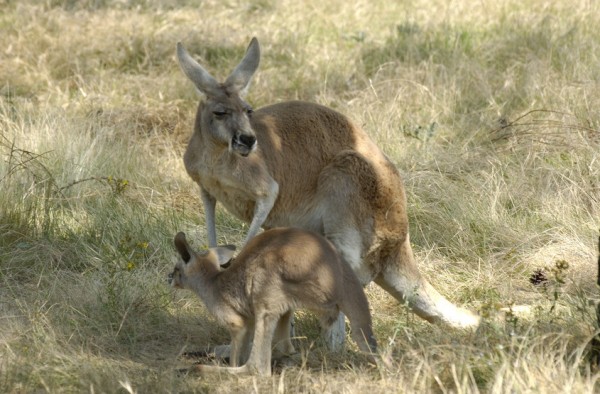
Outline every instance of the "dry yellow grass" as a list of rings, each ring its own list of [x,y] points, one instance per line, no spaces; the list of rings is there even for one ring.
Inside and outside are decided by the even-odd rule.
[[[586,361],[587,344],[596,330],[592,305],[599,297],[595,283],[600,204],[600,5],[589,1],[412,1],[294,1],[96,0],[0,1],[0,375],[0,392],[496,392],[597,392],[599,375]],[[170,242],[176,231],[186,231],[199,247],[205,238],[198,191],[183,169],[181,155],[191,129],[197,98],[173,59],[175,43],[181,40],[217,77],[224,77],[238,61],[252,35],[260,39],[264,57],[248,98],[254,106],[295,98],[323,103],[346,113],[364,127],[402,171],[407,187],[412,240],[422,270],[437,288],[455,302],[479,311],[486,319],[476,333],[454,332],[420,321],[376,286],[367,287],[381,350],[393,356],[392,369],[370,369],[354,355],[352,344],[344,355],[329,355],[318,342],[318,328],[312,315],[299,314],[298,325],[303,350],[293,365],[267,379],[230,377],[204,379],[175,373],[191,362],[180,357],[182,352],[228,341],[192,294],[172,293],[165,280],[175,254]],[[216,218],[222,242],[240,243],[247,227],[221,210]],[[538,270],[548,279],[536,287],[529,279]]]

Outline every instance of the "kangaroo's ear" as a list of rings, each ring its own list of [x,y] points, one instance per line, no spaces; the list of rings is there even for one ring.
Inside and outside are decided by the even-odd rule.
[[[187,242],[185,234],[183,232],[179,232],[175,237],[174,242],[176,248],[183,260],[187,264],[191,260],[192,252],[190,247]]]
[[[260,59],[260,48],[257,38],[253,37],[249,45],[245,55],[242,60],[226,80],[225,84],[238,92],[242,97],[246,94],[251,80],[259,65]]]
[[[236,248],[234,245],[227,245],[223,246],[219,246],[211,249],[215,254],[217,257],[219,265],[222,266],[229,262],[233,257],[235,252]]]
[[[200,92],[208,96],[214,96],[218,90],[219,84],[201,65],[194,60],[183,46],[181,42],[177,42],[177,57],[180,67],[184,73],[194,84]]]

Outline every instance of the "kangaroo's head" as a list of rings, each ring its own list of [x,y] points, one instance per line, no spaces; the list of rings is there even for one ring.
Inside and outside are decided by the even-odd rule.
[[[171,285],[176,288],[186,288],[190,289],[204,279],[208,279],[221,270],[221,266],[229,261],[233,256],[235,250],[235,246],[230,245],[211,248],[203,253],[197,253],[189,245],[183,232],[179,232],[175,237],[174,242],[175,246],[181,257],[181,258],[176,264],[172,273],[168,275],[168,280]]]
[[[223,83],[219,83],[190,56],[181,43],[177,43],[177,56],[179,64],[184,73],[194,84],[199,91],[205,95],[206,99],[200,113],[200,132],[205,133],[218,144],[228,147],[229,151],[246,157],[256,148],[257,143],[255,133],[250,124],[250,119],[252,112],[252,108],[243,98],[247,90],[252,77],[258,68],[260,57],[260,48],[257,39],[253,38],[250,43],[244,58]]]

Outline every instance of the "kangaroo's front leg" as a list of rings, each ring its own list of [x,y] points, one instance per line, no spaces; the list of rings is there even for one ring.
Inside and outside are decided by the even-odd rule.
[[[216,247],[217,245],[216,228],[215,217],[216,199],[205,190],[201,186],[201,198],[203,203],[205,214],[205,221],[206,225],[208,242],[210,247]]]
[[[256,199],[254,214],[250,227],[245,240],[245,244],[255,236],[256,236],[262,226],[266,220],[273,207],[278,195],[279,187],[277,183],[273,179],[269,185],[268,191],[262,196]]]

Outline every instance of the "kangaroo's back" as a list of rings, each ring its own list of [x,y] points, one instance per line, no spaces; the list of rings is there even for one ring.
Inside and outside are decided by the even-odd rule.
[[[330,169],[340,168],[344,171],[348,170],[357,178],[356,182],[367,186],[359,203],[370,211],[369,215],[375,215],[380,211],[384,211],[390,227],[394,226],[392,232],[398,231],[397,220],[390,220],[400,207],[399,220],[404,222],[404,190],[398,171],[362,129],[357,126],[346,116],[334,110],[318,104],[299,101],[290,101],[267,106],[257,110],[250,121],[258,139],[257,154],[261,155],[273,178],[279,184],[279,195],[265,223],[265,227],[292,226],[302,227],[322,233],[320,218],[328,213],[320,212],[323,204],[317,194],[324,192],[323,177]],[[348,154],[357,157],[364,170],[357,172],[354,166],[348,163]]]
[[[362,132],[355,127],[344,115],[318,104],[298,101],[291,101],[271,105],[258,109],[255,113],[251,122],[257,136],[259,150],[270,172],[279,185],[279,201],[287,206],[279,207],[277,203],[274,209],[289,211],[296,203],[304,204],[312,198],[317,190],[319,175],[338,153],[345,150],[354,150]],[[297,171],[300,164],[302,171]]]

